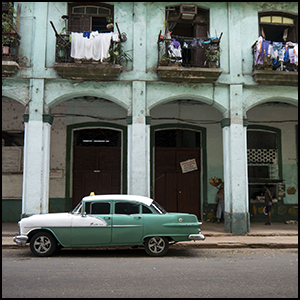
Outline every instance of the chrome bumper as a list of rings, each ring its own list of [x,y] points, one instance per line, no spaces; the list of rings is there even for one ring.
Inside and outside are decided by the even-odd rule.
[[[199,233],[200,234],[190,234],[189,237],[190,240],[195,240],[193,241],[198,240],[205,240],[205,236],[203,234]]]
[[[14,236],[13,239],[14,242],[21,246],[25,246],[27,241],[28,237],[23,235],[17,235],[19,236]]]

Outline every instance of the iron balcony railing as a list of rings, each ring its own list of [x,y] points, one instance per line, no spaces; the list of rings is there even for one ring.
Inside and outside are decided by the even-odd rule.
[[[295,57],[287,54],[286,52],[293,54],[294,46],[298,44],[290,42],[284,43],[286,42],[271,42],[269,47],[264,46],[257,50],[257,40],[252,46],[252,51],[253,63],[252,68],[254,73],[255,70],[268,70],[281,71],[294,72],[298,72],[298,59],[295,63]]]
[[[222,35],[218,38],[200,38],[188,37],[172,35],[168,38],[161,36],[161,32],[158,37],[158,66],[171,66],[194,67],[220,67],[220,39]]]
[[[2,60],[6,60],[17,61],[19,49],[20,39],[19,33],[13,32],[8,33],[2,32]]]
[[[71,55],[71,45],[70,34],[57,34],[56,37],[56,49],[55,62],[60,63],[72,63],[78,61],[80,61],[84,63],[89,63],[94,61],[91,58],[90,60],[84,59],[74,59]],[[109,49],[110,57],[104,61],[114,64],[120,64],[120,53],[122,53],[122,48],[121,41],[116,42],[111,39],[111,41]]]

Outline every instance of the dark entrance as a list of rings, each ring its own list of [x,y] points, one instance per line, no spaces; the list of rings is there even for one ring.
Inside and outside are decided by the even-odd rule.
[[[121,191],[121,132],[116,130],[98,128],[96,129],[87,129],[74,131],[73,156],[73,197],[72,204],[74,208],[84,196],[88,196],[92,190],[96,194],[119,194]]]
[[[182,212],[191,213],[197,215],[198,219],[201,219],[200,179],[201,163],[201,156],[200,133],[192,130],[172,129],[167,130],[160,130],[155,132],[155,182],[154,186],[155,190],[155,200],[159,203],[169,212]],[[191,159],[195,159],[197,166],[197,170],[183,173],[180,163]]]

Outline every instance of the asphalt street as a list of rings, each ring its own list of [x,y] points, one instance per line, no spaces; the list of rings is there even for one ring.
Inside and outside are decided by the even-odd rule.
[[[293,249],[183,249],[172,246],[165,257],[154,258],[146,255],[143,248],[129,248],[86,250],[63,249],[51,257],[41,258],[33,256],[28,248],[16,249],[2,249],[2,298],[39,298],[43,297],[52,298],[89,298],[93,297],[102,298],[122,297],[137,298],[158,298],[162,297],[181,298],[221,298],[225,297],[238,298],[242,297],[257,298],[277,298],[281,297],[298,298],[298,249]]]

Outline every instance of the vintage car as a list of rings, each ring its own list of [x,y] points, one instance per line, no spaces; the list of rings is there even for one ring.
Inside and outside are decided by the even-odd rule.
[[[205,238],[200,229],[200,223],[195,215],[186,213],[168,213],[155,201],[147,197],[127,195],[96,195],[84,197],[75,209],[68,213],[54,213],[33,215],[29,217],[21,219],[18,223],[20,231],[20,235],[15,236],[13,239],[16,243],[23,246],[30,242],[30,250],[37,256],[50,256],[57,248],[68,247],[89,247],[112,246],[143,245],[147,254],[151,256],[162,256],[166,254],[170,243],[193,240],[204,240]]]

